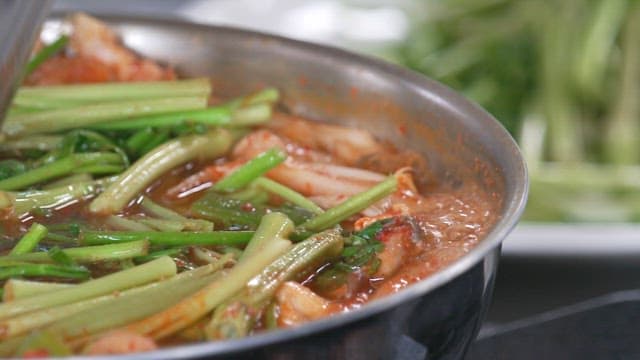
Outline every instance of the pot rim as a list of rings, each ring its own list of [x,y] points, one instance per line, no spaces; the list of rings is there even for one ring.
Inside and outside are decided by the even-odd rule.
[[[447,106],[455,112],[473,115],[478,121],[482,121],[505,147],[504,152],[510,154],[508,157],[515,174],[509,174],[513,184],[512,198],[505,198],[501,215],[490,232],[468,253],[443,269],[430,276],[415,283],[399,292],[372,301],[360,308],[303,324],[294,328],[279,329],[238,339],[182,345],[159,349],[155,351],[123,355],[128,359],[136,360],[165,358],[178,359],[230,354],[293,340],[358,321],[383,312],[424,295],[449,282],[483,260],[491,251],[500,249],[501,243],[517,224],[526,204],[529,183],[526,165],[515,141],[495,118],[479,106],[446,86],[423,75],[369,56],[357,54],[336,47],[311,43],[256,31],[227,26],[202,24],[176,17],[126,15],[97,11],[90,13],[107,22],[156,25],[171,28],[188,28],[200,31],[214,32],[221,35],[228,34],[234,36],[276,42],[283,46],[292,47],[302,51],[313,52],[323,57],[335,57],[361,65],[376,72],[383,72],[421,92],[427,97],[436,96],[447,100]],[[122,356],[76,356],[72,359],[114,359]],[[60,13],[54,13],[51,19],[61,18]]]

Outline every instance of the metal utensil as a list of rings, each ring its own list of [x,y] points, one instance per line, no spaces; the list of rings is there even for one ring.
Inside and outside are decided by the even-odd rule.
[[[35,41],[40,31],[40,26],[49,12],[52,2],[48,0],[1,0],[0,5],[0,126],[1,124],[14,92],[23,76],[23,69]]]

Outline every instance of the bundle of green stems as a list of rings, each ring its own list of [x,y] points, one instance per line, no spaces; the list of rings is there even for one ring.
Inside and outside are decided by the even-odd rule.
[[[640,4],[631,0],[543,0],[537,1],[495,0],[415,1],[420,10],[413,10],[414,27],[409,38],[396,50],[396,61],[445,83],[480,104],[501,121],[517,140],[527,160],[532,188],[524,218],[533,221],[640,221],[640,213],[636,201],[640,188],[633,177],[640,169]]]

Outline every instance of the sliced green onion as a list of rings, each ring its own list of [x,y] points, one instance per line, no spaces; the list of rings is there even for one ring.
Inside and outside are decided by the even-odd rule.
[[[283,151],[277,148],[272,148],[258,155],[216,183],[212,188],[216,191],[230,192],[238,190],[244,187],[273,168],[285,161],[288,155]]]
[[[0,190],[15,190],[22,189],[35,184],[51,179],[69,174],[78,168],[87,165],[100,163],[111,164],[116,164],[121,163],[121,159],[120,155],[113,153],[76,153],[56,161],[44,165],[26,172],[0,181]]]
[[[91,335],[118,327],[145,318],[161,311],[199,290],[221,276],[219,271],[227,261],[223,258],[217,263],[197,268],[191,271],[181,273],[166,280],[139,288],[135,288],[124,292],[119,296],[108,299],[99,304],[65,318],[61,318],[46,328],[62,335],[65,340],[75,345],[80,345],[90,339]]]
[[[47,356],[62,357],[72,355],[72,351],[62,340],[59,335],[53,332],[43,331],[37,331],[27,336],[26,336],[16,350],[14,355],[19,357],[28,358],[31,352],[35,352],[46,351]]]
[[[230,270],[222,276],[218,277],[204,288],[196,293],[171,307],[128,326],[124,329],[140,334],[152,337],[156,339],[164,338],[192,324],[243,288],[248,281],[259,273],[267,266],[291,247],[291,243],[283,238],[289,235],[290,230],[285,230],[285,232],[268,242],[250,257],[240,261]],[[275,224],[268,228],[288,228],[283,224],[279,225]]]
[[[145,128],[172,127],[186,122],[199,123],[213,126],[227,124],[231,119],[231,112],[228,107],[224,106],[210,108],[169,113],[142,117],[93,125],[92,128],[102,130],[129,130]]]
[[[38,223],[33,223],[27,232],[18,242],[10,252],[9,255],[18,255],[28,253],[34,250],[37,246],[40,241],[45,238],[49,230],[44,226]]]
[[[208,99],[202,95],[194,97],[183,97],[135,100],[129,100],[115,103],[93,104],[70,108],[47,110],[38,112],[12,115],[7,116],[3,128],[3,132],[10,137],[16,137],[30,134],[49,133],[76,128],[86,127],[97,123],[122,119],[127,119],[138,116],[164,113],[174,111],[191,110],[205,108]]]
[[[163,256],[167,256],[174,257],[179,255],[185,252],[186,247],[178,247],[176,248],[172,248],[160,250],[152,252],[147,255],[137,257],[132,260],[137,263],[141,263],[150,261],[158,258]]]
[[[93,177],[88,173],[77,173],[77,170],[74,170],[75,174],[50,182],[43,186],[42,187],[43,190],[48,190],[57,188],[65,186],[68,186],[80,183],[87,183],[93,181]]]
[[[144,146],[150,142],[154,138],[155,134],[154,129],[150,128],[145,128],[137,131],[126,140],[125,147],[129,153],[139,156],[143,154],[142,150]]]
[[[323,230],[336,225],[370,206],[376,202],[391,194],[396,190],[397,184],[397,180],[395,176],[389,176],[387,179],[365,191],[353,196],[336,206],[323,213],[318,215],[299,226],[298,232],[310,231],[315,232]]]
[[[3,301],[6,302],[18,300],[39,294],[43,294],[75,286],[72,284],[48,282],[35,281],[15,279],[9,279],[4,286]]]
[[[0,209],[10,207],[14,207],[15,213],[18,217],[35,209],[40,208],[55,208],[71,202],[84,199],[99,193],[105,185],[113,181],[113,178],[105,178],[89,182],[79,183],[41,191],[30,191],[10,193],[0,191]],[[3,197],[6,201],[2,201]]]
[[[93,280],[88,281],[67,289],[63,289],[50,293],[32,296],[24,299],[0,304],[0,319],[4,319],[32,311],[69,303],[82,300],[141,285],[169,276],[175,275],[177,270],[174,261],[167,257],[163,257],[153,261],[128,269],[124,270]]]
[[[141,310],[142,306],[131,306],[130,301],[134,298],[143,298],[156,295],[152,293],[159,288],[175,289],[178,294],[171,296],[178,296],[185,282],[196,282],[188,286],[192,292],[203,286],[206,279],[221,266],[210,265],[184,272],[167,279],[136,287],[120,292],[116,292],[75,302],[47,308],[17,316],[0,322],[0,326],[3,330],[0,334],[0,338],[4,339],[17,336],[60,320],[54,327],[57,333],[62,333],[62,329],[69,329],[69,325],[74,323],[73,315],[87,311],[84,316],[74,317],[76,319],[85,317],[85,325],[98,322],[104,325],[105,321],[101,321],[94,315],[100,311],[111,315],[114,303],[129,303],[129,308],[125,312],[136,314],[144,314],[147,309]],[[113,317],[109,315],[108,323],[113,321]],[[92,320],[88,322],[86,316],[91,316]],[[95,325],[87,327],[95,329]],[[119,313],[116,317],[122,317]]]
[[[85,231],[81,233],[81,242],[88,245],[110,244],[117,243],[125,243],[144,240],[149,241],[152,245],[173,246],[202,245],[221,245],[242,246],[248,243],[254,233],[249,231],[222,231],[200,232],[167,232],[145,231],[120,231],[114,232],[94,231]]]
[[[252,182],[258,187],[270,193],[277,195],[283,199],[293,204],[310,211],[316,214],[320,214],[324,212],[324,210],[303,195],[279,183],[264,177],[261,177]]]
[[[30,74],[39,66],[45,61],[54,55],[59,51],[65,47],[69,40],[69,37],[66,35],[61,35],[60,37],[50,44],[45,46],[28,62],[25,68],[25,75],[27,76]]]
[[[0,269],[0,279],[2,280],[15,277],[53,277],[69,279],[87,279],[90,275],[89,271],[86,268],[77,266],[66,266],[46,264],[19,264],[21,265],[1,266]]]
[[[256,317],[266,305],[281,284],[292,279],[302,279],[309,274],[309,271],[339,255],[343,247],[343,239],[338,229],[330,229],[315,235],[295,245],[291,249],[268,266],[258,275],[249,281],[247,287],[223,306],[218,307],[206,329],[207,337],[216,339],[225,338],[234,338],[246,336],[255,323]]]
[[[4,141],[0,141],[0,152],[6,152],[20,150],[33,150],[50,151],[58,148],[62,141],[62,136],[48,135],[35,135]]]
[[[156,98],[200,96],[207,97],[211,94],[211,85],[209,80],[204,78],[164,81],[118,82],[95,84],[78,84],[46,86],[23,87],[19,88],[14,99],[14,104],[20,105],[24,99],[49,99],[57,101],[65,100],[72,101],[79,101],[88,103],[95,102],[136,100]]]
[[[119,243],[95,246],[79,247],[69,248],[62,250],[66,255],[74,261],[80,263],[89,263],[98,261],[115,260],[120,260],[132,258],[148,254],[149,245],[149,241],[145,240],[138,240]],[[10,264],[14,262],[52,263],[53,261],[47,252],[34,252],[25,254],[0,256],[0,265],[5,264]]]
[[[151,231],[155,230],[152,227],[148,226],[143,223],[123,217],[114,215],[109,215],[105,220],[105,225],[107,225],[118,230],[135,231]]]
[[[194,135],[176,139],[168,142],[148,153],[137,161],[123,173],[102,194],[92,201],[89,207],[91,212],[96,213],[111,214],[117,212],[123,208],[148,185],[164,173],[179,165],[194,159],[208,159],[217,157],[225,153],[231,145],[231,135],[225,130],[214,130],[205,135]]]
[[[268,244],[276,239],[286,238],[294,229],[294,224],[287,216],[281,213],[275,212],[264,215],[250,242],[246,247],[242,255],[239,260],[242,262],[258,253]]]

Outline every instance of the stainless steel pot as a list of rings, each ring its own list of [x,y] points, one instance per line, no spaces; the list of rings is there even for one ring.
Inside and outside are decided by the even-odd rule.
[[[297,114],[368,129],[381,138],[418,151],[428,159],[433,178],[454,187],[468,181],[477,181],[501,203],[500,218],[486,238],[467,255],[436,274],[396,294],[371,303],[358,310],[317,321],[295,328],[274,331],[238,340],[206,343],[169,348],[154,352],[131,355],[132,359],[181,359],[185,358],[232,359],[461,359],[473,339],[490,301],[501,243],[517,222],[526,201],[527,179],[525,164],[512,138],[488,113],[449,89],[418,74],[376,60],[335,49],[253,32],[221,27],[203,26],[171,21],[107,16],[102,18],[113,25],[127,45],[143,55],[173,65],[184,76],[211,76],[216,93],[232,95],[246,92],[265,85],[277,86],[283,93],[285,106]]]

